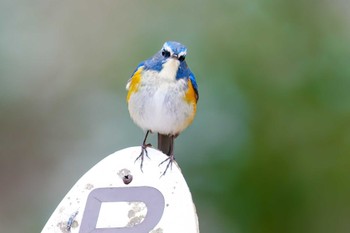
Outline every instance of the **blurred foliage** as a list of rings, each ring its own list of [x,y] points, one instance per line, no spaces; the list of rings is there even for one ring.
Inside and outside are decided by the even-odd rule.
[[[119,149],[140,144],[143,134],[129,119],[125,99],[125,84],[136,65],[157,51],[165,40],[178,40],[189,47],[188,63],[198,79],[200,95],[198,113],[193,125],[176,140],[176,156],[191,189],[198,210],[201,232],[284,233],[293,232],[350,232],[350,194],[350,65],[350,27],[347,11],[349,3],[345,1],[279,1],[275,0],[231,1],[178,1],[174,2],[98,1],[14,1],[5,0],[0,3],[0,154],[0,181],[1,189],[0,232],[38,232],[63,196],[83,173],[105,156]]]

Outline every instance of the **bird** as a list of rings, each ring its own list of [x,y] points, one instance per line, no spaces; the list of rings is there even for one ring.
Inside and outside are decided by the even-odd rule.
[[[145,154],[148,158],[147,148],[153,146],[146,141],[149,133],[158,133],[158,149],[169,157],[158,165],[160,165],[167,161],[169,161],[163,174],[164,175],[175,159],[174,152],[174,141],[177,136],[191,124],[196,114],[197,104],[199,98],[198,87],[195,77],[186,63],[187,47],[180,43],[175,41],[166,41],[158,52],[153,56],[138,65],[132,74],[126,85],[127,95],[126,99],[130,116],[136,125],[145,131],[145,136],[141,146],[141,152],[135,161],[141,159],[141,172]]]

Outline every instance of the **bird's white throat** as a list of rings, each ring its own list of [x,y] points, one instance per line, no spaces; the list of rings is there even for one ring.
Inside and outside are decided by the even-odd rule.
[[[163,65],[163,69],[159,72],[159,76],[164,79],[167,79],[172,81],[176,79],[177,72],[180,64],[179,60],[178,60],[174,58],[169,58]]]

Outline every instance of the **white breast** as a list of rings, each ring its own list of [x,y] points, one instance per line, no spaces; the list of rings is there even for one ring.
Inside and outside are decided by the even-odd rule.
[[[180,62],[174,59],[169,59],[169,61],[163,65],[163,68],[161,72],[151,71],[143,71],[140,85],[137,92],[132,95],[129,100],[128,106],[131,117],[137,125],[145,130],[149,130],[164,134],[177,134],[184,130],[188,126],[189,122],[188,120],[193,114],[193,106],[185,101],[184,97],[187,89],[187,81],[183,79],[176,80],[176,75],[179,63]]]

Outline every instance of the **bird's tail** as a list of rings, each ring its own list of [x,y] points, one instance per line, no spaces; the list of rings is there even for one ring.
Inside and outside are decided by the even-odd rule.
[[[171,155],[173,146],[174,144],[174,136],[161,134],[158,133],[158,149],[164,153],[165,154],[169,156]]]

